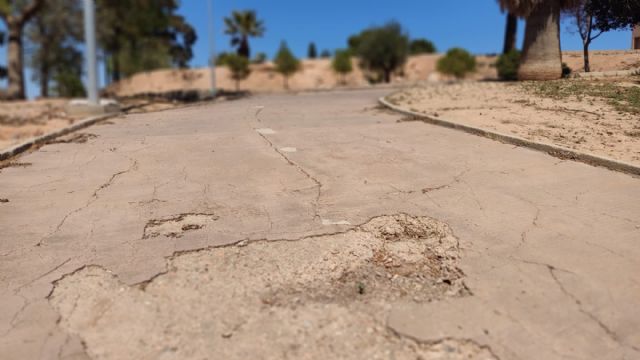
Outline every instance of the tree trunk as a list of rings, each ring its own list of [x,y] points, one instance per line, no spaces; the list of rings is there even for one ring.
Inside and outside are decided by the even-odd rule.
[[[241,56],[245,57],[246,59],[250,59],[250,49],[248,39],[245,35],[241,40],[240,44],[238,48],[238,55]]]
[[[119,54],[118,52],[114,52],[111,57],[112,65],[112,78],[113,82],[117,82],[121,79],[120,66],[119,58]]]
[[[390,83],[391,81],[391,71],[389,70],[385,70],[383,71],[384,81],[386,83]]]
[[[21,23],[11,20],[7,22],[7,26],[9,35],[8,50],[8,81],[9,79],[7,94],[7,98],[13,100],[25,98],[23,64],[23,53],[22,30]]]
[[[512,13],[508,13],[507,18],[505,33],[504,45],[503,52],[505,54],[511,51],[516,49],[517,32],[518,24],[518,20],[517,16]]]
[[[560,47],[560,3],[555,0],[546,0],[541,2],[534,9],[527,19],[526,24],[525,37],[522,57],[518,74],[519,80],[549,80],[560,79],[562,76],[562,57]]]
[[[49,91],[48,93],[49,87],[50,73],[48,64],[46,64],[46,61],[41,65],[40,70],[40,96],[43,98],[48,98],[49,96]]]
[[[590,65],[589,49],[590,43],[587,41],[585,41],[583,47],[584,66],[584,70],[586,73],[591,72]]]

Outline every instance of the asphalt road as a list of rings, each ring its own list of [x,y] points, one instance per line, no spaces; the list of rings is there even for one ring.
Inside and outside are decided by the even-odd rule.
[[[315,235],[340,233],[382,215],[406,214],[431,217],[449,225],[459,242],[462,254],[458,263],[470,295],[423,303],[405,300],[390,303],[386,327],[398,336],[430,344],[446,338],[472,341],[502,359],[640,359],[640,179],[447,129],[416,122],[396,122],[401,116],[376,108],[376,100],[384,90],[261,96],[242,100],[118,118],[82,131],[93,135],[87,141],[48,145],[17,160],[29,165],[0,169],[0,220],[0,359],[109,358],[88,346],[83,330],[68,331],[58,310],[48,301],[55,281],[90,266],[109,271],[126,285],[141,284],[167,271],[167,258],[179,257],[186,251],[256,240],[298,240]],[[90,318],[92,314],[71,314]]]

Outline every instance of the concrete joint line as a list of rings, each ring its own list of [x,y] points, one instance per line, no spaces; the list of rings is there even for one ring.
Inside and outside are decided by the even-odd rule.
[[[405,121],[417,121],[461,131],[471,134],[484,137],[489,139],[546,153],[554,157],[565,160],[572,160],[584,163],[590,165],[603,167],[608,169],[633,175],[640,176],[640,167],[632,164],[584,152],[582,152],[552,144],[538,142],[514,136],[463,124],[453,121],[439,118],[435,118],[424,114],[404,109],[387,101],[385,97],[378,98],[378,101],[381,105],[398,113],[410,116],[414,119]]]
[[[28,140],[5,150],[0,150],[0,161],[2,161],[14,157],[35,147],[43,145],[57,138],[79,130],[93,125],[104,120],[117,116],[120,113],[113,113],[86,118],[71,125]]]

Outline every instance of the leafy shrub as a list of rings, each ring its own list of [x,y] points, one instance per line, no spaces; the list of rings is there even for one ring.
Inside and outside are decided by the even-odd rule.
[[[465,50],[461,48],[453,48],[448,51],[445,56],[440,59],[437,64],[437,69],[440,73],[454,76],[458,79],[464,78],[467,74],[475,71],[476,67],[476,62],[475,57]]]
[[[341,82],[345,84],[345,75],[353,71],[352,63],[351,58],[351,54],[349,50],[336,50],[335,55],[332,62],[332,67],[334,71],[341,75]]]
[[[571,75],[572,71],[572,70],[566,63],[562,63],[562,76],[563,78],[567,78]]]
[[[82,97],[86,96],[86,91],[81,79],[80,76],[71,72],[63,72],[55,75],[54,80],[53,92],[60,97]]]
[[[435,45],[430,41],[426,39],[416,39],[411,42],[409,46],[411,55],[426,54],[432,54],[437,52]]]
[[[228,58],[234,55],[234,54],[226,52],[220,52],[217,56],[215,60],[215,65],[218,66],[225,66]]]
[[[500,55],[496,63],[496,66],[499,78],[506,81],[514,81],[518,79],[518,72],[521,55],[520,51],[514,49],[505,54]]]
[[[263,52],[259,52],[261,53],[257,53],[254,58],[251,62],[254,64],[262,64],[266,62],[267,60],[267,55]]]

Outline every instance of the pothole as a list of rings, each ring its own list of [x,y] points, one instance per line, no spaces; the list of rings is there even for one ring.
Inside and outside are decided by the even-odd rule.
[[[49,301],[61,315],[60,326],[83,339],[90,356],[103,359],[144,358],[190,359],[195,358],[245,359],[249,357],[307,359],[495,359],[489,349],[469,341],[451,339],[425,344],[397,335],[384,325],[393,301],[402,300],[424,303],[445,298],[469,295],[456,264],[460,254],[457,240],[447,225],[430,218],[397,215],[379,217],[353,230],[337,235],[304,238],[298,241],[252,242],[238,246],[221,247],[177,255],[169,261],[167,272],[140,286],[126,286],[106,270],[96,267],[84,268],[57,281]]]
[[[183,214],[161,219],[152,219],[145,226],[143,234],[143,239],[153,238],[158,236],[173,237],[177,238],[182,237],[185,232],[202,229],[210,223],[218,219],[218,217],[212,214],[197,214]]]

